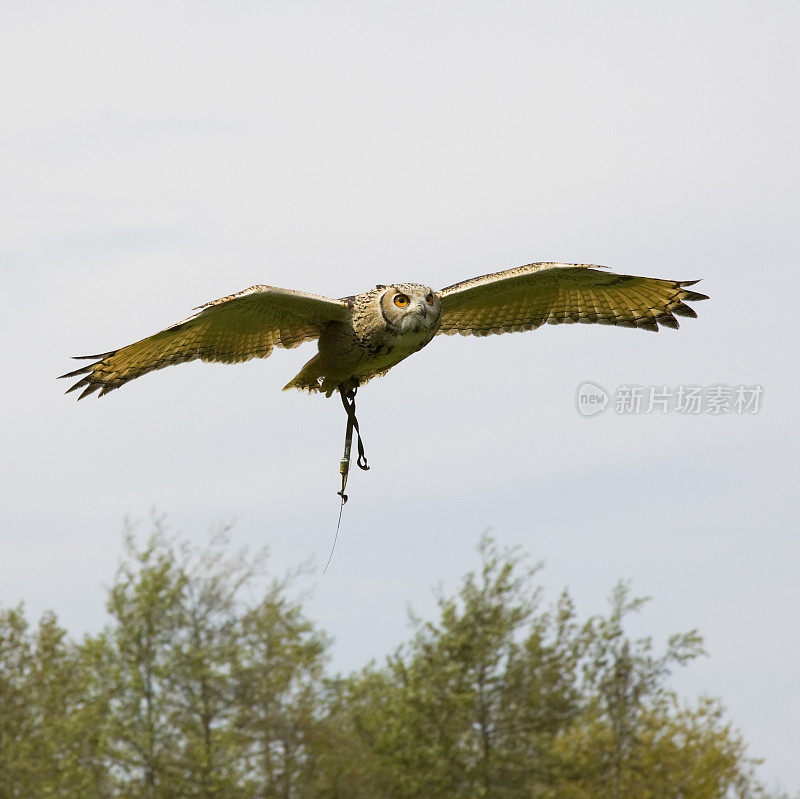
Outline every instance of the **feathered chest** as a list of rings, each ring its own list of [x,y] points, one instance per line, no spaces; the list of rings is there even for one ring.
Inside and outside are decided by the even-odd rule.
[[[364,352],[364,361],[377,370],[385,370],[427,345],[435,335],[435,329],[418,329],[399,333],[388,330],[377,332],[365,338],[358,337],[358,345]]]

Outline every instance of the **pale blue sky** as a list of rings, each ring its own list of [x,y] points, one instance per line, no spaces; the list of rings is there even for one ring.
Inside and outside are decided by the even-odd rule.
[[[432,612],[431,584],[452,588],[476,560],[474,544],[488,526],[501,544],[519,544],[548,566],[541,576],[551,598],[567,585],[584,615],[600,610],[618,577],[654,598],[640,626],[658,637],[698,626],[712,655],[674,679],[682,693],[720,696],[771,780],[800,787],[797,747],[800,579],[796,489],[798,478],[796,313],[798,236],[798,5],[791,3],[209,3],[167,2],[38,4],[9,2],[0,11],[2,277],[5,397],[0,488],[0,603],[24,601],[33,615],[52,607],[75,634],[102,625],[104,592],[120,553],[123,516],[145,517],[155,504],[176,529],[201,542],[208,526],[235,518],[234,543],[270,546],[277,570],[313,556],[321,568],[333,537],[344,417],[339,401],[279,391],[314,350],[311,345],[236,367],[190,364],[154,373],[101,400],[74,401],[53,378],[71,367],[67,356],[119,347],[182,318],[196,305],[260,282],[340,297],[382,282],[417,281],[438,288],[470,276],[537,260],[595,262],[628,273],[692,280],[713,297],[676,334],[572,326],[480,340],[443,337],[359,393],[359,415],[372,471],[353,474],[337,552],[327,576],[309,578],[308,613],[336,638],[333,666],[345,670],[383,656],[408,634],[405,609]],[[577,415],[574,392],[585,379],[602,385],[761,384],[763,410],[748,416]]]

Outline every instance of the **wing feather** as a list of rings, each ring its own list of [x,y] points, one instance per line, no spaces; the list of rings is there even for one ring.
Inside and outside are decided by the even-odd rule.
[[[318,337],[329,322],[350,320],[352,314],[350,302],[263,285],[258,285],[200,306],[193,315],[153,335],[120,349],[93,356],[76,356],[96,362],[59,376],[63,378],[81,377],[67,392],[82,389],[79,399],[96,392],[101,396],[144,374],[170,365],[198,359],[211,362],[233,363],[269,356],[274,347],[291,348]]]
[[[697,314],[687,303],[709,298],[705,295],[687,289],[699,281],[680,281],[615,274],[595,265],[544,262],[531,264],[477,277],[441,289],[442,322],[439,333],[478,336],[535,329],[544,324],[598,323],[658,331],[659,325],[675,329],[680,326],[676,316],[696,318]]]

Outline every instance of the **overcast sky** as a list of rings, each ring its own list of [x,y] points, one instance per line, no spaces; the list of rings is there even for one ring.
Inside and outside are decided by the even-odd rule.
[[[551,600],[567,585],[582,616],[601,611],[616,580],[631,579],[635,593],[655,597],[633,629],[657,637],[698,627],[711,654],[673,681],[688,698],[706,692],[722,699],[771,783],[800,788],[798,662],[800,658],[797,417],[798,171],[800,6],[787,2],[552,3],[456,2],[138,2],[3,3],[0,12],[2,360],[5,378],[0,491],[0,604],[24,601],[32,617],[51,607],[75,635],[101,627],[105,592],[119,557],[124,516],[146,520],[153,505],[167,514],[172,529],[200,543],[213,524],[235,520],[234,544],[270,547],[276,571],[314,557],[307,613],[334,636],[333,668],[348,670],[385,655],[408,634],[406,607],[432,614],[431,585],[452,589],[476,562],[475,543],[489,526],[500,545],[519,544],[547,566],[541,577]],[[353,473],[333,566],[320,578],[335,527],[344,415],[339,400],[279,390],[313,353],[313,344],[236,367],[195,363],[158,371],[104,398],[76,402],[53,377],[72,368],[68,356],[118,348],[178,320],[201,303],[259,282],[339,297],[400,280],[442,287],[467,277],[538,260],[601,263],[623,273],[703,281],[698,288],[712,296],[678,331],[645,332],[594,326],[564,326],[484,339],[443,337],[359,393],[359,418],[372,471]],[[758,413],[617,413],[619,386],[708,386],[763,386]],[[607,411],[585,418],[576,409],[576,391],[589,380],[610,395]]]

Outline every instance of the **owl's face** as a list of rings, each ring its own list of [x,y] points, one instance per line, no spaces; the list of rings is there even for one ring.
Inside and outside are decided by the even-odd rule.
[[[428,287],[420,284],[404,283],[387,286],[380,297],[379,302],[382,314],[389,330],[400,335],[410,333],[436,329],[440,322],[441,306],[439,296]]]

